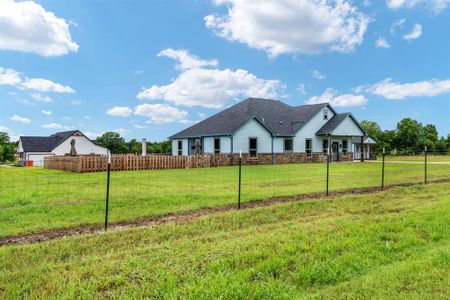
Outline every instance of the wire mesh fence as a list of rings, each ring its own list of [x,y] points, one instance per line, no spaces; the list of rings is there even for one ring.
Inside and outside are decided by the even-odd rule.
[[[448,153],[432,151],[417,151],[400,156],[389,155],[381,156],[376,160],[363,162],[333,162],[328,165],[329,172],[327,177],[327,163],[245,165],[241,166],[241,187],[239,191],[239,166],[186,169],[123,171],[112,171],[110,175],[109,223],[131,222],[138,219],[210,208],[237,205],[239,192],[242,204],[252,201],[263,201],[268,199],[315,194],[325,194],[328,180],[329,193],[342,192],[358,189],[373,188],[388,187],[393,185],[432,182],[450,179],[450,157]],[[102,226],[105,217],[107,172],[89,173],[73,173],[36,167],[30,168],[0,167],[0,237],[16,235],[52,229],[82,226]]]

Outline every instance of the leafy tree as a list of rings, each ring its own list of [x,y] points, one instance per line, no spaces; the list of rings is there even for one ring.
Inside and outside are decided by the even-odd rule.
[[[97,138],[98,143],[99,141],[100,146],[104,147],[110,150],[112,154],[124,154],[130,152],[127,150],[129,150],[124,138],[118,133],[116,132],[105,132],[102,136],[98,137]]]
[[[444,139],[443,137],[437,141],[434,145],[434,147],[433,149],[436,153],[441,154],[445,154],[450,152],[450,148],[447,143],[446,139]]]
[[[423,128],[421,124],[415,120],[410,118],[406,118],[402,120],[397,124],[397,130],[396,135],[394,140],[394,144],[398,149],[411,150],[417,150],[423,142]]]
[[[0,132],[0,162],[10,162],[15,160],[15,144],[11,143],[9,135],[5,132]]]
[[[371,121],[365,120],[361,122],[361,125],[363,128],[369,135],[372,138],[376,141],[378,141],[382,140],[383,131],[381,129],[378,123],[374,121]]]
[[[434,150],[435,146],[439,139],[438,132],[435,125],[429,124],[424,127],[423,128],[423,139],[421,143],[420,148],[424,148],[426,146],[429,150]]]
[[[142,146],[141,142],[139,142],[135,139],[131,139],[127,144],[128,148],[128,152],[131,153],[141,153],[142,151]]]

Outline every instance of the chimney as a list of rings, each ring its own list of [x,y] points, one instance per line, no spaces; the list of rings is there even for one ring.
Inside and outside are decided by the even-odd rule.
[[[146,156],[147,154],[147,147],[146,138],[142,138],[141,142],[142,144],[142,156]]]

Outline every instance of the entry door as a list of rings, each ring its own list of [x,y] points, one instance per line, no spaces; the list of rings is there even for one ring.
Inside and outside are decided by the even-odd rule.
[[[333,161],[338,161],[339,159],[339,143],[337,142],[333,142],[332,145],[332,149],[333,153],[332,155]]]

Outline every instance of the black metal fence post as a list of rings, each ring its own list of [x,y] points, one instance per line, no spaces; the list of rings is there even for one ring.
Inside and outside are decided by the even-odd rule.
[[[382,186],[383,189],[385,185],[385,148],[383,148],[382,157]]]
[[[240,152],[239,161],[239,167],[238,184],[238,209],[242,208],[241,207],[241,178],[242,160],[242,155]]]
[[[426,184],[428,183],[427,176],[427,146],[425,146],[424,163],[425,167],[424,165],[424,183]]]
[[[327,161],[327,196],[329,195],[329,191],[330,179],[330,150],[328,150]]]
[[[111,156],[108,150],[108,154],[107,171],[107,185],[106,198],[106,202],[105,219],[105,223],[104,228],[106,232],[108,224],[108,219],[109,201],[109,197],[110,183],[110,179],[111,161]]]

